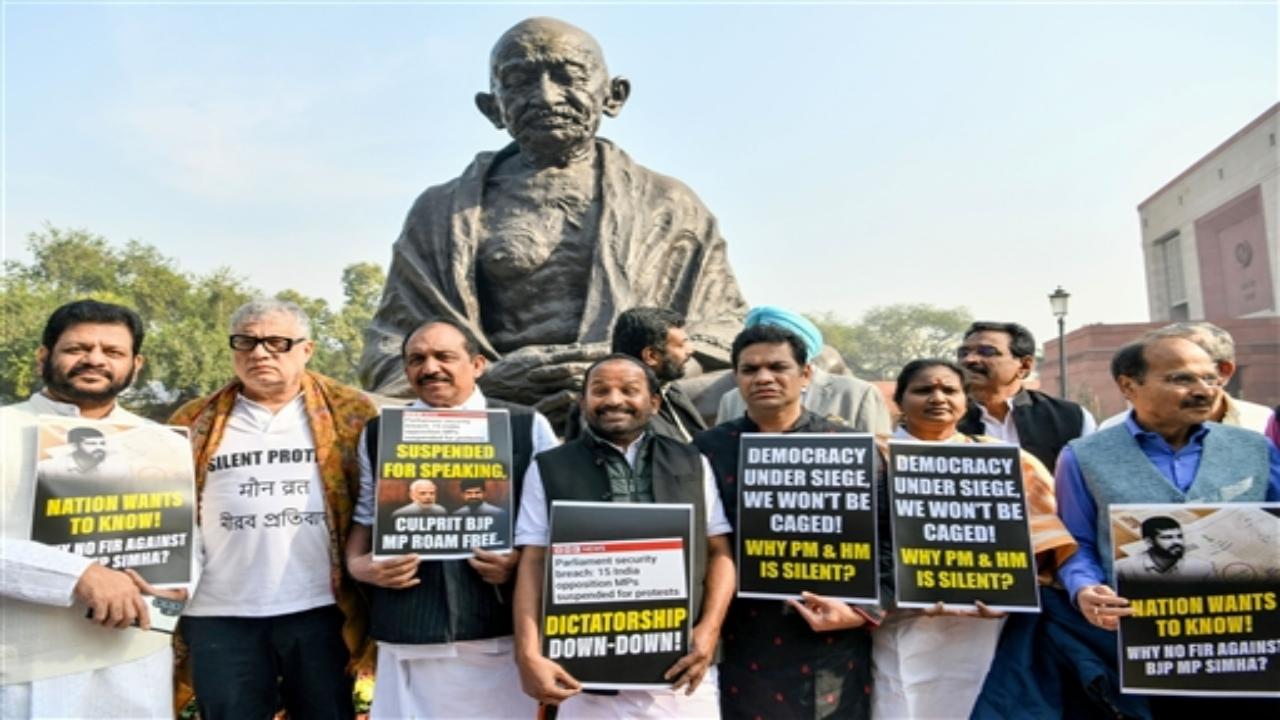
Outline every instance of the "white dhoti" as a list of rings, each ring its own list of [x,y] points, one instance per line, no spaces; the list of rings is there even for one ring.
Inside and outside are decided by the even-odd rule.
[[[1003,619],[987,619],[975,617],[928,617],[921,613],[889,614],[885,622],[873,632],[873,670],[872,717],[881,720],[904,718],[927,720],[935,718],[968,718],[984,683],[1003,625]]]
[[[386,720],[484,718],[529,720],[535,716],[537,704],[522,692],[519,675],[513,656],[513,639],[508,637],[433,645],[409,645],[378,643],[377,670],[370,718]]]
[[[687,696],[682,688],[678,693],[667,690],[623,690],[614,695],[601,695],[580,693],[560,704],[557,720],[602,719],[631,720],[666,718],[674,720],[695,719],[713,719],[720,718],[717,668],[712,665],[695,692]]]

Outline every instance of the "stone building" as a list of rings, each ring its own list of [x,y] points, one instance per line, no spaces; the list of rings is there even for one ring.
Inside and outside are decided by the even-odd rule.
[[[1280,221],[1280,106],[1278,102],[1138,205],[1150,323],[1093,325],[1075,330],[1066,337],[1069,395],[1108,416],[1125,406],[1109,375],[1109,359],[1117,348],[1147,329],[1182,320],[1207,320],[1224,328],[1236,338],[1238,371],[1229,389],[1235,396],[1272,406],[1280,402],[1280,268],[1277,226]],[[1057,339],[1046,344],[1040,379],[1043,390],[1058,388]]]

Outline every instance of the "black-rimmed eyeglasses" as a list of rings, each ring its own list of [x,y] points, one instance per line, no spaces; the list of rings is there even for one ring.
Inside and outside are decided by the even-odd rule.
[[[983,358],[989,358],[998,357],[1003,354],[1000,349],[989,345],[977,345],[975,346],[962,346],[957,349],[956,354],[957,359],[962,360],[971,353]]]
[[[305,342],[307,338],[291,338],[276,336],[258,337],[240,334],[231,334],[229,338],[229,347],[237,351],[252,352],[260,343],[271,353],[287,353],[298,343]]]

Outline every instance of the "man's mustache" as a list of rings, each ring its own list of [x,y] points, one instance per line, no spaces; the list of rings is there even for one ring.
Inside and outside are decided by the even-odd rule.
[[[67,374],[68,379],[90,373],[99,375],[109,380],[115,380],[114,375],[109,369],[102,367],[98,367],[86,365],[79,365],[72,368]]]
[[[1211,408],[1213,404],[1212,398],[1189,398],[1181,402],[1180,407],[1185,408]]]
[[[638,413],[636,410],[628,406],[619,405],[617,406],[603,406],[597,409],[596,414],[601,415],[610,412],[622,412],[634,416]]]
[[[431,373],[433,374],[420,375],[415,381],[415,385],[424,385],[430,382],[450,382],[450,377],[442,373]]]
[[[520,114],[520,122],[529,123],[552,118],[557,118],[569,120],[576,122],[585,122],[586,114],[570,106],[560,105],[555,107],[535,106]]]

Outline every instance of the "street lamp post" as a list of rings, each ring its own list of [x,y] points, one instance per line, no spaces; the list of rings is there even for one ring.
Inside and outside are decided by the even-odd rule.
[[[1053,293],[1049,295],[1052,311],[1058,322],[1059,356],[1059,388],[1060,398],[1067,399],[1067,371],[1065,347],[1065,322],[1070,294],[1059,285]]]

